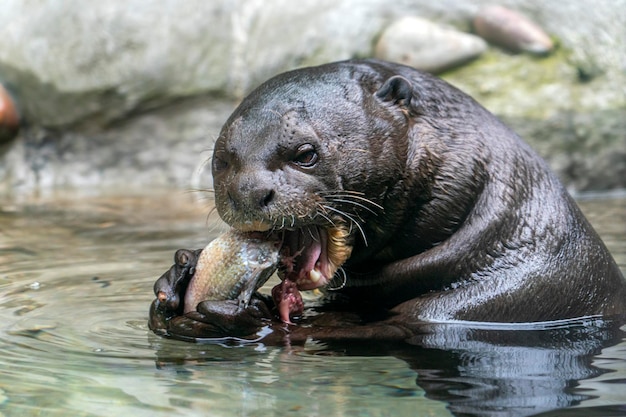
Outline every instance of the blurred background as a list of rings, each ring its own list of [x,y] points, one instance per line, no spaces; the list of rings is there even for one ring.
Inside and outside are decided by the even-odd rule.
[[[0,9],[0,81],[5,88],[0,97],[0,195],[80,188],[113,190],[152,187],[196,188],[211,187],[207,162],[222,123],[247,92],[268,78],[285,70],[355,57],[376,57],[409,64],[436,73],[471,95],[518,131],[550,164],[572,192],[626,189],[626,0],[598,0],[591,5],[581,1],[503,0],[494,8],[491,1],[431,0],[242,0],[236,1],[118,0],[87,2],[80,0],[3,0]]]

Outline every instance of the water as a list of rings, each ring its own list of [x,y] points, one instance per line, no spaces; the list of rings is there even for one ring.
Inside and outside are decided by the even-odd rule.
[[[218,230],[215,219],[207,217],[211,202],[196,202],[191,194],[175,191],[167,194],[154,191],[150,195],[118,196],[73,194],[0,202],[0,416],[356,416],[537,415],[589,416],[626,415],[626,328],[594,318],[535,326],[506,327],[456,324],[439,325],[405,343],[322,343],[310,341],[303,346],[275,347],[259,345],[235,346],[187,343],[153,336],[146,325],[154,280],[170,266],[175,248],[202,248]],[[626,265],[626,198],[580,200],[582,207],[625,271]]]

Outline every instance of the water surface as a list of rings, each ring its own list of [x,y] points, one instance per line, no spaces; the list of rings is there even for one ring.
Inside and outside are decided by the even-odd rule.
[[[217,220],[207,216],[212,204],[180,191],[165,193],[154,191],[147,195],[118,196],[69,194],[0,202],[0,415],[13,416],[284,416],[326,416],[474,415],[515,416],[532,415],[626,415],[626,340],[621,325],[595,318],[531,326],[510,327],[454,324],[433,326],[430,331],[401,344],[308,342],[303,346],[274,347],[257,344],[238,346],[187,343],[153,336],[146,325],[154,280],[170,266],[175,248],[201,248],[222,229]],[[613,253],[624,272],[626,263],[626,197],[582,199],[580,204]]]

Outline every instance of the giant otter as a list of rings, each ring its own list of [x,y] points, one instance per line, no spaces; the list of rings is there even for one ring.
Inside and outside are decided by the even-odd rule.
[[[223,220],[236,229],[282,237],[283,253],[291,256],[282,278],[297,290],[329,286],[336,289],[321,307],[327,320],[320,323],[319,315],[305,315],[303,326],[289,326],[291,334],[320,337],[402,338],[411,333],[409,323],[450,321],[535,322],[598,315],[623,315],[626,311],[626,281],[603,243],[546,163],[510,129],[470,97],[442,80],[406,66],[373,60],[350,60],[287,72],[268,80],[244,99],[225,124],[215,144],[212,165],[217,210]],[[203,302],[190,314],[153,302],[150,325],[155,331],[182,337],[244,336],[265,325],[285,329],[272,312],[273,302],[259,294],[246,309]],[[178,251],[175,265],[158,281],[172,292],[184,292],[199,251]]]

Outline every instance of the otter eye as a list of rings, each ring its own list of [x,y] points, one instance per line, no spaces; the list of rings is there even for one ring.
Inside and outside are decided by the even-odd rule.
[[[305,144],[300,146],[297,150],[295,155],[292,161],[297,165],[303,167],[310,167],[314,166],[317,162],[319,158],[318,154],[315,149],[311,144]]]

